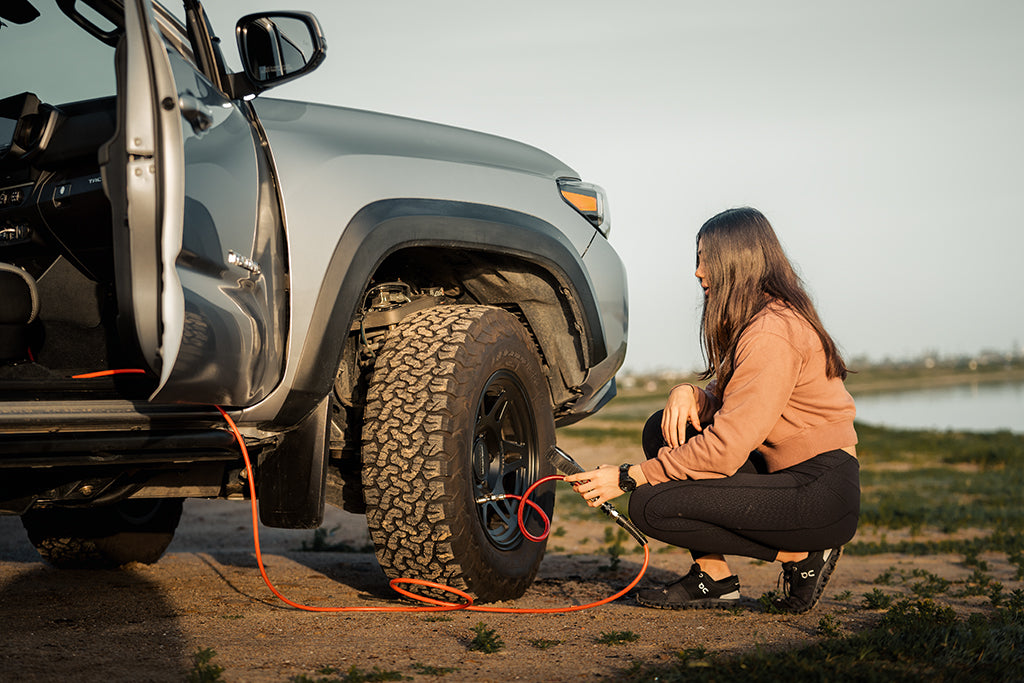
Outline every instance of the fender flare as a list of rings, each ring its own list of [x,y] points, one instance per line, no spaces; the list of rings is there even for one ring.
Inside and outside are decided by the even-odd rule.
[[[574,294],[583,315],[592,366],[604,360],[607,354],[597,299],[580,255],[565,235],[551,224],[534,216],[495,206],[445,200],[421,199],[387,199],[368,204],[355,214],[342,233],[335,247],[320,287],[288,394],[275,419],[279,425],[293,424],[302,419],[330,390],[336,374],[344,343],[370,277],[388,256],[404,248],[429,246],[497,253],[516,256],[541,266]]]

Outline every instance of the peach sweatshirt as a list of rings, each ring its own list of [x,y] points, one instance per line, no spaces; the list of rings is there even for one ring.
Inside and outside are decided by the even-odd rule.
[[[769,470],[773,472],[792,466],[827,451],[853,446],[858,442],[853,423],[856,408],[841,379],[828,379],[825,370],[825,354],[813,327],[785,304],[773,302],[758,314],[739,339],[734,373],[720,401],[712,392],[694,387],[704,431],[675,448],[663,447],[657,457],[640,464],[644,474],[652,485],[672,480],[719,478],[734,474],[755,449],[763,454]]]

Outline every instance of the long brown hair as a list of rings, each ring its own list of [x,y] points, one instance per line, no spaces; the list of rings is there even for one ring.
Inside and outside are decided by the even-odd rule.
[[[721,397],[734,371],[736,347],[740,336],[756,315],[774,299],[787,305],[806,320],[814,329],[822,344],[826,358],[826,373],[829,378],[846,378],[848,370],[837,347],[825,329],[799,277],[794,270],[767,218],[756,209],[744,207],[724,211],[711,218],[702,226],[697,235],[698,265],[702,265],[710,292],[705,298],[701,322],[701,336],[707,367],[702,376],[704,380],[717,375],[716,391]]]

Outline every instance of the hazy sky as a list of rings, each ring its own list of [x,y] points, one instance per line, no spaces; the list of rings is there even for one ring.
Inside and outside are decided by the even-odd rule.
[[[208,10],[231,55],[233,21],[245,12],[290,6],[315,12],[329,41],[328,59],[318,71],[269,95],[331,103],[448,123],[514,138],[547,150],[608,191],[612,221],[611,241],[625,261],[630,283],[631,323],[627,369],[694,369],[702,364],[697,337],[699,289],[694,278],[694,233],[707,218],[725,208],[751,204],[767,214],[807,284],[827,327],[849,357],[900,358],[933,350],[945,355],[1024,347],[1024,229],[1018,208],[1024,196],[1024,2],[1009,1],[761,2],[519,0],[513,3],[411,0],[367,2],[303,0],[293,3],[210,0]]]

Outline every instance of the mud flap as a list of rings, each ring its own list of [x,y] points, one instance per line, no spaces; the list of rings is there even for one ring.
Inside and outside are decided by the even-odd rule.
[[[326,488],[326,470],[328,459],[327,433],[329,420],[329,397],[325,397],[312,412],[303,419],[297,428],[287,433],[279,447],[260,463],[257,478],[260,522],[270,527],[300,529],[318,528],[323,522]]]

